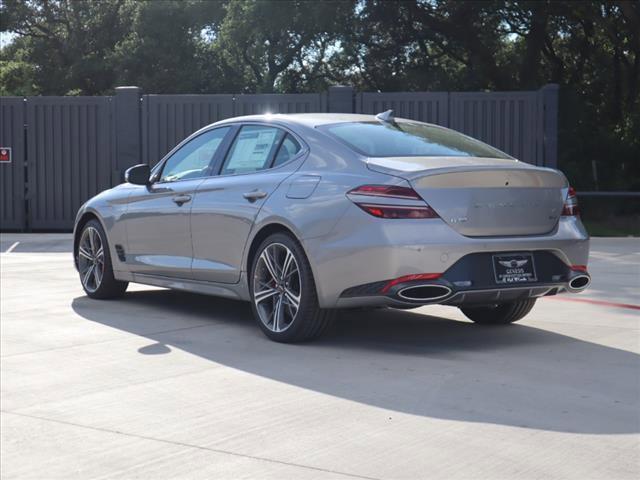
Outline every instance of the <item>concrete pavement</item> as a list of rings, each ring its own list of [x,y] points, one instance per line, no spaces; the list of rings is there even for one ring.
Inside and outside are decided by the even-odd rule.
[[[0,236],[0,252],[18,243],[10,253],[1,253],[1,478],[94,478],[372,478],[376,479],[455,478],[639,478],[640,470],[640,311],[619,305],[639,305],[640,253],[638,239],[594,239],[590,269],[594,277],[593,288],[571,300],[542,299],[526,319],[509,327],[481,327],[466,321],[456,308],[428,307],[410,311],[345,312],[327,337],[308,345],[282,345],[269,342],[254,324],[248,304],[133,285],[122,301],[93,301],[84,296],[69,256],[69,236]]]

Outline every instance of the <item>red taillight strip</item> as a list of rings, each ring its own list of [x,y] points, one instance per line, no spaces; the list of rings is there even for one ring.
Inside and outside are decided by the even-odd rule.
[[[373,185],[363,185],[349,191],[348,194],[353,195],[359,195],[392,198],[416,200],[423,200],[412,188],[399,186]]]
[[[570,268],[571,270],[576,271],[587,273],[587,266],[585,265],[571,265]]]
[[[390,281],[382,288],[381,293],[385,294],[393,287],[397,285],[402,283],[415,281],[426,280],[435,280],[441,277],[442,273],[426,273],[424,274],[415,274],[403,276]]]
[[[373,216],[380,218],[395,219],[422,219],[439,218],[436,212],[428,205],[422,206],[408,206],[390,205],[366,204],[356,203],[356,205],[366,212]]]

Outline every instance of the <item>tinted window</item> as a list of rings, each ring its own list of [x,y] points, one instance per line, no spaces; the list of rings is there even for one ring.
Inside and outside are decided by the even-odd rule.
[[[227,174],[248,173],[258,171],[269,168],[275,150],[280,143],[284,132],[278,128],[265,126],[243,126],[239,132],[228,154],[222,169],[221,174]]]
[[[290,134],[286,134],[286,135],[276,155],[273,166],[277,166],[286,162],[295,156],[301,149],[300,145]]]
[[[372,122],[344,123],[320,127],[338,138],[356,150],[368,156],[375,157],[408,156],[472,156],[494,158],[512,158],[502,152],[490,146],[449,129],[412,122],[400,121],[392,123]]]
[[[229,126],[205,132],[190,141],[178,150],[165,162],[160,180],[163,182],[168,182],[202,177],[207,175],[210,163],[217,150],[229,129]]]

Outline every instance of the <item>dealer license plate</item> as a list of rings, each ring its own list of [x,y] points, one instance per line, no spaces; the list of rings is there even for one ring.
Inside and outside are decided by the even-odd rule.
[[[496,283],[501,284],[516,284],[536,282],[537,280],[533,255],[530,253],[520,253],[516,254],[507,254],[493,255],[493,262],[495,278]]]

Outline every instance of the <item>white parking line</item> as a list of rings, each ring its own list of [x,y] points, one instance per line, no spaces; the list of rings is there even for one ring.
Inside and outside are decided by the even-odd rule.
[[[16,242],[12,244],[4,253],[10,253],[17,247],[20,242]]]

